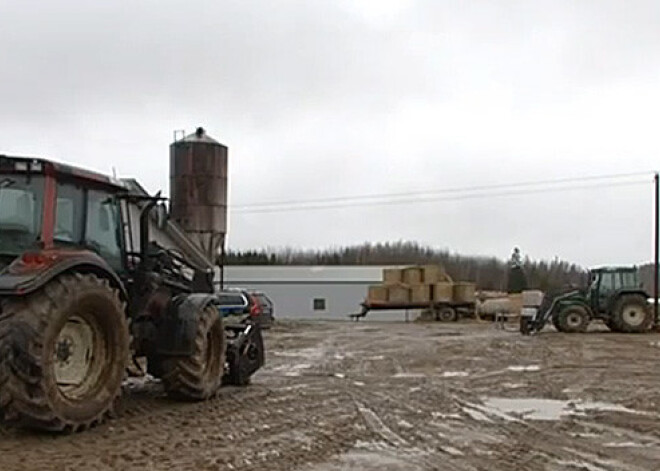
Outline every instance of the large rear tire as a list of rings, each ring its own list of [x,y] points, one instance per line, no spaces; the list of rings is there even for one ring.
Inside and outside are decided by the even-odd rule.
[[[212,305],[201,311],[198,319],[196,336],[194,344],[195,351],[190,356],[165,357],[155,360],[158,366],[156,368],[163,382],[165,389],[169,396],[179,399],[192,400],[205,400],[216,395],[221,385],[225,365],[226,343],[222,317]]]
[[[571,333],[582,333],[586,332],[590,319],[589,314],[585,308],[581,306],[571,306],[563,309],[557,313],[556,326],[560,332]]]
[[[114,407],[121,393],[121,386],[129,355],[129,332],[123,307],[116,290],[105,280],[90,274],[67,274],[56,278],[40,290],[32,294],[7,300],[4,304],[0,324],[0,408],[5,421],[18,426],[51,431],[78,431],[102,422],[114,412]]]
[[[650,330],[653,324],[653,313],[644,296],[633,294],[620,296],[616,302],[612,311],[611,318],[612,325],[618,332],[631,333],[641,333]]]

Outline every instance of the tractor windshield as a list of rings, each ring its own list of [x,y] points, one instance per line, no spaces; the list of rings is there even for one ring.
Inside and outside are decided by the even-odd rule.
[[[44,178],[38,175],[0,174],[0,254],[17,256],[27,249],[32,248],[39,239],[41,234],[41,230]]]

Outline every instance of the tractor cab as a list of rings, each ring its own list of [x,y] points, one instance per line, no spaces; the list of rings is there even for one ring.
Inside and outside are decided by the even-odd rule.
[[[103,175],[41,159],[0,156],[0,344],[0,418],[17,425],[53,431],[77,431],[101,422],[113,413],[130,357],[146,359],[146,372],[161,379],[169,396],[191,400],[214,398],[222,384],[244,386],[264,363],[263,344],[259,326],[249,321],[224,325],[219,297],[213,292],[212,272],[197,268],[175,249],[166,249],[148,237],[153,210],[162,198],[130,193],[121,183]],[[133,234],[131,215],[139,210],[137,234]]]
[[[590,270],[590,281],[587,298],[593,311],[600,313],[604,313],[608,311],[612,308],[612,301],[617,297],[619,293],[628,292],[641,291],[641,286],[638,276],[638,271],[636,267],[604,267]]]
[[[126,191],[121,184],[104,176],[40,159],[20,158],[0,156],[0,256],[5,265],[17,257],[22,257],[24,262],[31,262],[34,254],[44,251],[51,252],[63,249],[92,250],[117,271],[123,268],[122,254],[123,246],[120,218],[120,207],[115,195]]]

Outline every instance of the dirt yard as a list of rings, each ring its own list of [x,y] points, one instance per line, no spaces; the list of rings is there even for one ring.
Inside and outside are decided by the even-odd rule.
[[[582,335],[559,334],[550,330],[532,338],[500,330],[490,324],[338,323],[288,322],[267,331],[268,364],[246,389],[226,388],[218,399],[205,403],[178,403],[167,400],[156,380],[128,382],[120,416],[96,429],[78,435],[53,436],[0,428],[0,470],[182,470],[249,469],[323,471],[350,469],[381,470],[654,470],[660,466],[660,334],[622,335],[597,331]]]

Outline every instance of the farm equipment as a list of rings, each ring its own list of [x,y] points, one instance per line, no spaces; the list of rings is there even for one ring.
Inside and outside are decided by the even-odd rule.
[[[416,303],[412,302],[402,303],[377,303],[366,301],[360,304],[360,311],[349,316],[356,321],[364,317],[371,311],[404,310],[402,311],[417,310],[422,310],[422,317],[442,322],[453,322],[459,320],[460,317],[474,317],[475,311],[475,302],[455,302],[432,302]]]
[[[591,270],[588,287],[582,290],[573,289],[555,296],[549,296],[532,316],[520,316],[520,329],[522,334],[531,334],[539,332],[550,320],[558,331],[569,333],[585,332],[592,319],[601,319],[613,332],[636,333],[649,331],[654,322],[653,313],[648,302],[649,295],[644,291],[638,278],[638,270],[634,267],[608,267]]]
[[[221,302],[213,287],[213,272],[208,268],[193,265],[183,254],[149,241],[149,226],[152,210],[162,198],[131,194],[122,183],[105,176],[40,159],[0,156],[0,418],[14,425],[52,431],[78,431],[100,423],[113,414],[130,359],[147,358],[147,371],[161,380],[168,395],[186,400],[204,400],[215,396],[222,384],[245,385],[265,360],[260,328],[247,321],[227,325],[220,313]],[[139,244],[135,244],[131,227],[131,209],[139,208]]]
[[[364,317],[371,311],[404,310],[408,319],[408,310],[421,310],[421,319],[449,322],[456,321],[461,317],[474,317],[476,307],[475,284],[468,282],[454,282],[441,266],[435,265],[415,266],[403,268],[387,268],[383,270],[383,284],[369,286],[367,297],[360,305],[360,311],[349,316],[356,321]]]

